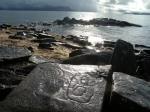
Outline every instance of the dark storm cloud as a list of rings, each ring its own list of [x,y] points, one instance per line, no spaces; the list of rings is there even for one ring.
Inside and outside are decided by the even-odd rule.
[[[6,8],[13,7],[18,7],[16,8],[20,7],[29,6],[39,7],[39,8],[46,5],[53,6],[66,6],[76,10],[90,10],[92,11],[97,10],[97,1],[99,0],[0,0],[0,7]]]

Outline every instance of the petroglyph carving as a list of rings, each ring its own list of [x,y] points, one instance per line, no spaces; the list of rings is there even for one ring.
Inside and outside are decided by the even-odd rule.
[[[97,83],[93,81],[95,80],[93,79],[89,76],[87,75],[83,75],[79,74],[74,76],[73,76],[68,86],[67,94],[69,99],[80,103],[86,103],[90,102],[91,99],[94,94],[94,85]]]

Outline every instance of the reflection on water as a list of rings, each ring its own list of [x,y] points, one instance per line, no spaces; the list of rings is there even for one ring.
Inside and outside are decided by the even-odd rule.
[[[149,38],[150,32],[150,27],[141,28],[131,27],[127,27],[123,28],[111,26],[108,27],[104,26],[95,27],[91,25],[87,26],[77,25],[73,26],[55,26],[50,29],[52,31],[50,32],[55,32],[60,34],[63,35],[74,35],[78,36],[82,35],[83,36],[87,36],[89,37],[89,41],[93,43],[94,44],[98,42],[101,42],[106,39],[106,40],[110,40],[115,41],[118,39],[123,39],[132,43],[139,44],[141,44],[150,45],[150,36]]]
[[[58,33],[64,35],[74,35],[81,36],[79,35],[88,36],[90,41],[94,43],[98,42],[99,40],[100,42],[104,39],[116,41],[118,39],[123,39],[130,42],[140,44],[150,45],[150,21],[149,23],[150,16],[142,15],[137,15],[118,13],[112,11],[102,12],[93,13],[95,12],[66,12],[60,11],[62,12],[50,11],[0,11],[0,23],[17,24],[29,23],[34,22],[38,22],[42,21],[43,22],[48,22],[53,21],[57,19],[61,19],[67,16],[72,18],[81,19],[87,20],[95,18],[100,18],[104,17],[117,19],[119,20],[123,20],[137,24],[139,24],[143,26],[144,27],[139,28],[133,27],[125,27],[125,28],[110,26],[111,27],[101,26],[97,27],[89,25],[89,26],[76,25],[74,26],[55,26],[49,27],[50,31],[53,33]]]

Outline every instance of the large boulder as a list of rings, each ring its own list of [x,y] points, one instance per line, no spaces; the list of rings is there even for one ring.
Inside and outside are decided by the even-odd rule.
[[[41,64],[29,74],[27,78],[8,96],[6,100],[0,103],[0,109],[4,112],[101,112],[106,86],[106,80],[100,75],[104,76],[103,75],[107,76],[110,68],[110,66],[79,66],[63,65],[48,63],[44,63],[46,64]]]
[[[115,72],[121,72],[129,74],[133,74],[134,75],[136,71],[136,58],[134,52],[133,45],[127,42],[122,40],[118,40],[116,43],[116,44],[113,55],[111,61],[112,66],[112,70]]]
[[[113,74],[113,83],[111,97],[110,106],[110,110],[116,112],[150,112],[150,83],[145,81],[123,73],[117,73],[117,72]]]
[[[28,60],[28,59],[31,55],[31,51],[28,50],[28,49],[21,47],[10,46],[6,46],[0,45],[0,63],[4,62],[13,61],[20,60],[18,61],[24,60]]]
[[[104,51],[102,52],[89,54],[85,54],[72,57],[63,61],[62,63],[65,64],[80,65],[106,65],[110,64],[111,59],[112,55],[112,52],[111,51],[109,52],[110,51],[106,52],[108,51]]]

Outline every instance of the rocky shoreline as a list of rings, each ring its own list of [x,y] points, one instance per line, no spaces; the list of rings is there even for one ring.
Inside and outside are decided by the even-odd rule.
[[[54,21],[54,24],[60,25],[64,25],[68,24],[71,25],[77,24],[84,25],[88,25],[103,26],[112,26],[127,27],[132,27],[130,26],[137,27],[142,27],[142,26],[137,24],[126,22],[128,21],[122,21],[114,19],[108,18],[95,18],[87,21],[83,20],[82,19],[78,20],[74,18],[65,17],[64,19],[60,20],[58,20]]]
[[[24,25],[14,26],[4,24],[0,26],[0,74],[1,72],[0,81],[0,112],[72,112],[111,112],[112,110],[118,112],[150,112],[150,69],[149,71],[150,64],[150,47],[142,45],[134,45],[123,40],[119,40],[115,42],[109,41],[105,41],[102,43],[97,43],[94,47],[88,40],[86,36],[81,38],[71,35],[65,36],[50,34],[43,31],[37,31],[35,28]],[[51,24],[42,23],[46,26]]]

